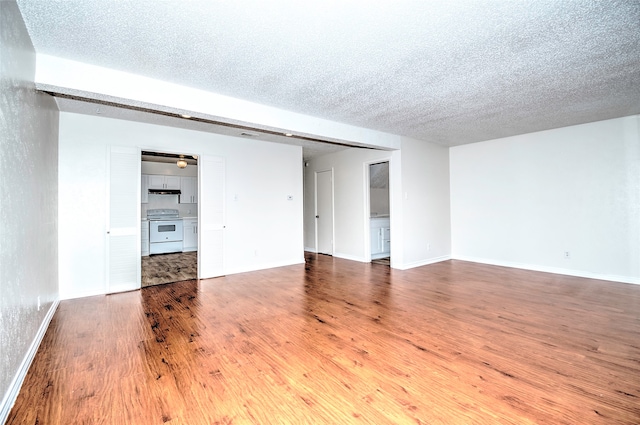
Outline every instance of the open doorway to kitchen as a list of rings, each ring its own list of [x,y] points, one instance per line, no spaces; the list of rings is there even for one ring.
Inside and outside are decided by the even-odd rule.
[[[141,180],[141,287],[197,279],[198,251],[198,156],[193,154],[141,151]]]
[[[391,248],[390,245],[390,213],[389,168],[389,161],[379,163],[369,164],[369,205],[371,261],[378,264],[390,265]]]

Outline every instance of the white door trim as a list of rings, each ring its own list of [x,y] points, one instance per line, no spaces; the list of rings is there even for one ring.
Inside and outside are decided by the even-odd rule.
[[[315,237],[315,249],[316,253],[320,252],[318,217],[319,216],[318,203],[318,177],[320,173],[330,172],[331,181],[331,232],[331,251],[330,255],[334,255],[335,249],[335,189],[334,184],[335,180],[334,175],[334,168],[324,169],[314,171],[314,192],[315,196],[314,203],[314,215]]]
[[[386,158],[381,158],[363,163],[364,185],[364,227],[364,244],[365,262],[371,262],[371,246],[370,223],[370,165],[388,162],[389,164],[389,187],[390,209],[390,223],[392,216],[391,212],[393,209],[392,198],[392,189],[393,185],[391,184],[392,168],[392,160],[390,156]],[[393,242],[395,238],[391,237],[391,259],[393,262]]]
[[[224,240],[226,224],[225,191],[225,158],[211,155],[201,155],[198,161],[198,173],[199,177],[198,186],[198,206],[199,210],[198,217],[199,222],[198,229],[198,258],[198,278],[203,279],[221,276],[225,274],[224,251]]]

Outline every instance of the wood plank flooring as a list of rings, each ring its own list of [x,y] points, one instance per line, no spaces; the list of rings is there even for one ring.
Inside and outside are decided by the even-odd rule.
[[[155,255],[141,257],[141,287],[163,284],[195,279],[197,278],[197,251],[192,252],[159,254]]]
[[[640,424],[640,285],[629,285],[455,261],[448,261],[401,272],[382,265],[359,263],[308,253],[306,264],[203,280],[148,287],[137,291],[61,302],[8,419],[8,424],[505,424]]]

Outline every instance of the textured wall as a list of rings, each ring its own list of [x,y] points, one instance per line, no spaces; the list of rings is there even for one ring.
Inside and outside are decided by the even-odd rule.
[[[57,246],[57,186],[58,114],[55,101],[47,95],[38,94],[34,88],[35,52],[15,2],[2,0],[0,4],[0,220],[0,330],[0,394],[4,398],[49,309],[57,297],[58,285]],[[42,304],[38,310],[38,296]]]

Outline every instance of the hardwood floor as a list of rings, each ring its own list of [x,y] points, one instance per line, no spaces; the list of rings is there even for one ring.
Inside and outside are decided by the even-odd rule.
[[[9,417],[8,424],[312,424],[640,424],[640,286],[584,279],[456,261],[449,261],[405,271],[392,270],[388,266],[360,263],[309,253],[306,264],[203,280],[148,287],[136,292],[64,301],[60,304]]]
[[[390,266],[390,257],[384,257],[386,258],[374,259],[371,262],[375,264],[379,264],[383,265]]]
[[[141,287],[145,287],[153,285],[163,284],[195,279],[197,278],[197,252],[174,253],[162,254],[141,257]]]

